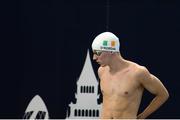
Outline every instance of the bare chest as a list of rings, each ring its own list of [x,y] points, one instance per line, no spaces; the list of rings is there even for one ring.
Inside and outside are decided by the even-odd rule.
[[[124,73],[113,75],[111,75],[107,73],[108,74],[106,74],[102,76],[100,84],[102,93],[105,96],[127,96],[127,97],[132,95],[137,89],[139,86],[139,85],[136,79],[138,79],[134,77],[129,73]]]

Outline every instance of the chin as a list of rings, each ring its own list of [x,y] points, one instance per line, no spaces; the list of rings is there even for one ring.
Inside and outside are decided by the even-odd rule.
[[[99,65],[102,67],[103,67],[107,66],[104,64]]]

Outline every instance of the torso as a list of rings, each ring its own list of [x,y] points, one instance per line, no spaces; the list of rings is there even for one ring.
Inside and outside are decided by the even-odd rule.
[[[132,64],[127,68],[123,70],[113,74],[110,73],[108,67],[104,67],[103,69],[104,69],[103,73],[100,79],[101,79],[100,83],[101,89],[103,96],[103,107],[101,115],[101,118],[108,119],[128,118],[136,118],[140,103],[143,91],[143,88],[138,81],[138,79],[136,76],[136,72],[135,72],[138,68],[136,65]]]

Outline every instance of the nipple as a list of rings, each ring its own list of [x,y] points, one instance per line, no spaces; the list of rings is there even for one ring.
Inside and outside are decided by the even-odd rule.
[[[127,96],[128,92],[127,91],[124,92]]]

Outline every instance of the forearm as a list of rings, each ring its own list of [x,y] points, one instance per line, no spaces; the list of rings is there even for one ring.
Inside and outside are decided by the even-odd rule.
[[[140,119],[144,119],[148,117],[148,116],[154,112],[168,99],[168,95],[164,96],[156,96],[147,107],[141,114],[139,114],[137,118]]]

